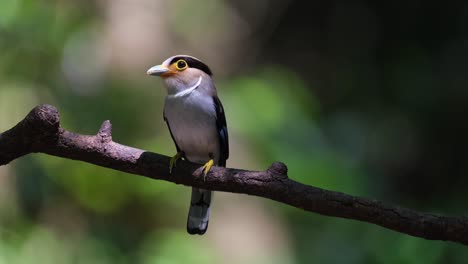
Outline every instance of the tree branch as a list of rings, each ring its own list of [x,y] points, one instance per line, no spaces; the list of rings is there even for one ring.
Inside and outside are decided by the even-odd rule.
[[[41,105],[36,107],[16,126],[0,135],[0,165],[4,165],[26,154],[39,152],[70,159],[78,160],[129,173],[180,184],[218,191],[249,194],[270,199],[312,212],[324,215],[357,220],[374,224],[399,232],[426,239],[451,241],[468,245],[468,217],[449,217],[419,212],[397,206],[388,205],[376,200],[366,199],[302,184],[288,178],[287,173],[287,168],[283,163],[275,162],[265,171],[249,171],[237,169],[214,167],[203,182],[200,165],[195,164],[185,161],[178,162],[173,174],[169,176],[169,157],[122,145],[112,141],[111,124],[108,120],[104,122],[96,135],[82,135],[73,133],[61,128],[59,114],[55,107],[48,105]]]

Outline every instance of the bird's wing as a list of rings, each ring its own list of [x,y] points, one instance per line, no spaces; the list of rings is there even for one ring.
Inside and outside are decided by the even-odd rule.
[[[216,113],[216,125],[219,137],[220,153],[219,161],[218,162],[218,166],[222,166],[225,167],[226,165],[226,160],[228,159],[229,155],[229,150],[228,133],[225,115],[225,113],[221,102],[217,96],[214,96],[213,99],[215,107]]]
[[[169,122],[165,116],[163,115],[164,120],[166,123],[172,139],[176,147],[177,153],[181,152],[181,151],[175,139],[171,130]]]

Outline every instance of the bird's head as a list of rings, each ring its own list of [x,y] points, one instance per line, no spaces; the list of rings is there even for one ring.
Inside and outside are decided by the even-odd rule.
[[[191,88],[198,83],[198,86],[202,82],[212,82],[211,77],[212,73],[208,66],[198,59],[194,57],[186,55],[176,55],[165,60],[162,64],[151,67],[147,72],[148,75],[157,76],[161,77],[166,85],[169,94],[175,94]]]

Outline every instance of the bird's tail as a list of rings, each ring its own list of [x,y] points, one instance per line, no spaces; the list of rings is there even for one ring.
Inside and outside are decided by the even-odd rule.
[[[191,201],[187,222],[187,230],[189,234],[196,234],[203,235],[206,231],[208,227],[210,211],[210,207],[212,196],[212,191],[204,190],[205,189],[192,188]]]

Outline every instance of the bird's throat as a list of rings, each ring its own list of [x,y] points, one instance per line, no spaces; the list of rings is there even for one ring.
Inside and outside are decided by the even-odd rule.
[[[190,94],[197,89],[200,85],[202,81],[202,76],[200,76],[197,82],[192,86],[188,88],[178,92],[172,95],[168,95],[168,96],[173,97],[181,97],[186,96]]]

